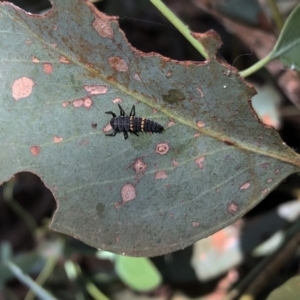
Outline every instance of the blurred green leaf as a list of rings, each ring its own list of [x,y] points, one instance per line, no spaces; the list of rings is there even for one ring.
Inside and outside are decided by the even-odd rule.
[[[286,21],[282,30],[275,46],[271,54],[270,59],[278,58],[288,67],[300,71],[300,30],[299,32],[300,24],[300,4],[298,4],[291,13]]]
[[[293,300],[297,300],[299,299],[300,291],[300,276],[297,276],[293,277],[287,281],[282,285],[273,291],[267,298],[267,300],[280,300],[284,299]]]
[[[249,102],[254,92],[230,66],[216,58],[206,62],[175,61],[157,54],[145,54],[131,47],[119,27],[115,17],[109,17],[101,13],[89,1],[75,0],[55,0],[51,11],[43,16],[30,15],[6,2],[0,2],[0,85],[1,125],[0,180],[5,181],[18,172],[26,170],[38,174],[57,200],[57,208],[51,226],[54,230],[71,235],[99,249],[136,256],[154,256],[181,249],[237,220],[259,202],[287,176],[299,170],[299,156],[283,143],[277,132],[262,125],[257,119]],[[114,137],[108,137],[110,116],[104,111],[113,111],[118,115],[119,101],[127,113],[135,104],[137,115],[154,120],[166,127],[163,134],[141,134],[125,140],[121,134]]]
[[[16,265],[17,265],[25,272],[29,273],[34,269],[32,268],[36,268],[35,271],[42,269],[43,265],[44,265],[45,261],[39,254],[38,252],[34,251],[35,252],[30,252],[25,254],[21,254],[9,259]],[[2,284],[7,281],[12,279],[14,276],[10,271],[6,265],[6,261],[8,260],[7,258],[6,260],[0,263],[0,284]]]
[[[153,264],[150,259],[146,258],[135,258],[123,256],[118,256],[115,262],[115,269],[120,279],[131,288],[137,291],[148,291],[152,290],[156,288],[160,285],[162,279],[160,274],[156,268]]]
[[[7,260],[5,264],[9,270],[13,273],[15,277],[29,288],[31,289],[33,293],[41,299],[44,300],[56,300],[56,298],[52,296],[49,292],[39,285],[27,275],[28,274],[23,273],[22,269],[20,268],[15,264],[11,261]]]

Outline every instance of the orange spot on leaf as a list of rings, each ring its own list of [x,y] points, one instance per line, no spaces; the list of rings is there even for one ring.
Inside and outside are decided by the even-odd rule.
[[[198,222],[197,222],[193,221],[192,224],[193,227],[197,227],[201,224]]]
[[[140,76],[136,73],[134,76],[134,80],[135,79],[139,81],[141,81],[141,80]]]
[[[112,18],[100,13],[100,18],[96,18],[92,25],[101,37],[113,39],[113,30],[111,26],[110,21]]]
[[[244,183],[244,184],[240,186],[240,190],[245,190],[249,188],[250,187],[250,183],[248,182]]]
[[[59,143],[64,140],[63,139],[62,137],[54,136],[53,138],[53,142],[55,143]]]
[[[195,159],[195,163],[197,164],[200,169],[202,169],[204,166],[205,157],[204,156],[200,156],[202,157],[197,157],[199,158]]]
[[[201,121],[197,121],[196,123],[197,127],[201,128],[205,127],[205,123]]]
[[[86,85],[85,87],[84,85],[84,89],[90,94],[93,95],[106,94],[108,89],[108,87],[104,85]]]
[[[30,149],[31,154],[35,156],[36,156],[40,153],[41,149],[39,146],[32,146]]]
[[[128,66],[126,62],[120,57],[114,56],[112,56],[108,58],[108,61],[111,67],[112,68],[117,71],[120,72],[127,72],[128,70]]]
[[[32,57],[32,62],[37,63],[41,62],[40,61],[39,59],[33,56]]]
[[[165,171],[163,170],[155,172],[154,177],[157,181],[159,179],[164,179],[168,178],[168,177]]]
[[[164,154],[168,153],[169,149],[169,145],[166,143],[160,143],[162,144],[157,144],[155,152],[158,154],[162,155],[166,155]]]
[[[83,98],[77,99],[72,102],[72,103],[74,107],[81,107],[90,108],[92,106],[93,102],[91,98],[89,97],[85,97]]]
[[[178,161],[174,159],[173,158],[172,163],[173,167],[178,167]]]
[[[63,101],[62,106],[65,108],[71,103],[67,101],[65,102],[64,103]]]
[[[136,191],[135,187],[131,184],[126,184],[122,187],[121,191],[122,203],[125,203],[132,200],[136,198]]]
[[[62,56],[60,56],[59,61],[62,63],[69,64],[70,62],[66,57]]]
[[[12,88],[12,95],[15,100],[19,100],[19,99],[27,97],[30,95],[31,95],[34,84],[34,81],[31,79],[27,77],[23,77],[14,81]]]
[[[120,98],[115,98],[111,101],[114,103],[121,103],[122,101],[122,99]]]
[[[145,172],[147,168],[147,164],[141,159],[137,159],[133,165],[133,168],[137,174],[143,173]]]
[[[51,74],[53,72],[53,68],[52,64],[48,63],[44,63],[43,66],[43,71],[47,74]]]
[[[234,214],[238,209],[238,205],[233,201],[228,205],[227,210],[230,214]]]

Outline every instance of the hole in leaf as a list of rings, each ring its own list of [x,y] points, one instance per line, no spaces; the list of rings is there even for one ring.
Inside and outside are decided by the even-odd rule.
[[[56,206],[56,204],[52,194],[49,189],[46,188],[44,184],[38,176],[29,172],[21,172],[12,177],[9,181],[0,186],[0,240],[9,242],[15,250],[21,250],[33,248],[34,240],[34,231],[47,219],[51,218]]]

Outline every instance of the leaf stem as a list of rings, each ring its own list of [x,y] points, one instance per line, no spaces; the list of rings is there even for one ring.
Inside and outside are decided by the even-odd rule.
[[[15,277],[33,291],[37,297],[38,296],[40,299],[49,300],[57,300],[57,298],[53,297],[50,293],[41,287],[31,279],[28,275],[23,273],[23,272],[19,267],[9,260],[8,259],[5,263],[5,264],[9,270],[13,273]]]
[[[41,273],[38,276],[35,282],[38,286],[42,287],[42,286],[53,272],[53,270],[57,263],[58,259],[58,257],[54,255],[55,256],[47,258],[46,264],[43,269]],[[27,294],[24,300],[33,300],[35,297],[33,290],[30,289]]]
[[[93,298],[94,299],[111,300],[103,294],[97,287],[94,283],[90,282],[89,281],[86,285],[86,288],[88,292]]]
[[[261,68],[263,67],[273,59],[272,54],[274,52],[270,52],[267,56],[260,60],[250,67],[244,70],[239,72],[239,73],[242,77],[246,77],[252,74],[257,71]]]
[[[151,3],[172,23],[177,29],[194,47],[205,59],[209,58],[208,54],[203,46],[198,40],[193,37],[190,30],[173,12],[160,0],[150,0]]]
[[[277,28],[279,31],[280,32],[283,27],[284,23],[280,12],[276,2],[275,0],[267,0],[268,5],[270,9],[272,16],[273,19],[275,23]]]

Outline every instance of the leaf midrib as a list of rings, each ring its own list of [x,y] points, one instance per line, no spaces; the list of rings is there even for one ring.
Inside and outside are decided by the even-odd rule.
[[[51,44],[41,39],[39,35],[38,35],[32,31],[20,21],[15,19],[4,9],[2,9],[2,5],[4,7],[10,5],[16,12],[16,8],[15,8],[10,4],[0,4],[0,11],[7,15],[12,21],[16,23],[27,31],[31,35],[42,44],[48,46],[52,51],[56,52],[65,57],[76,65],[86,70],[101,79],[105,82],[119,90],[125,94],[135,98],[144,104],[149,106],[160,111],[170,118],[197,131],[202,133],[222,142],[229,141],[233,138],[224,135],[220,136],[220,134],[210,128],[205,127],[199,128],[194,122],[184,119],[176,114],[173,113],[165,108],[159,106],[150,101],[148,101],[152,99],[133,92],[129,91],[115,81],[111,82],[107,78],[102,76],[101,72],[93,68],[91,68],[77,60],[76,61],[66,53],[58,48],[54,48]],[[280,161],[284,162],[300,167],[300,156],[295,153],[295,158],[280,155],[276,152],[267,152],[262,150],[255,145],[254,147],[250,147],[243,143],[233,142],[231,145],[239,149],[255,153],[276,159]],[[51,15],[55,13],[54,12],[56,7],[54,5],[52,8],[52,13],[44,17],[51,21]],[[26,12],[22,11],[26,16],[30,16]],[[131,46],[131,50],[134,51],[134,50]]]

